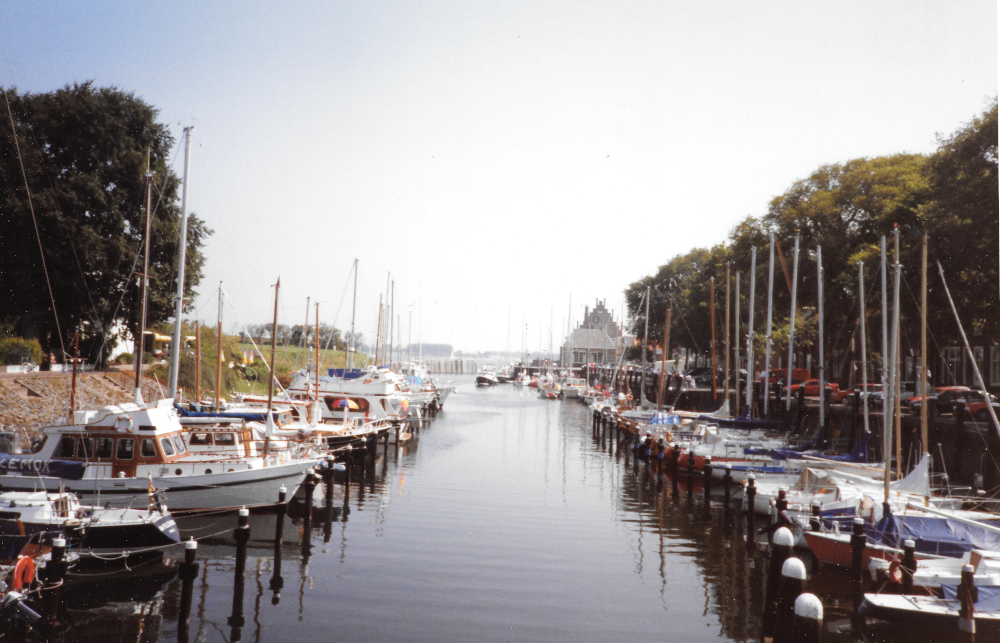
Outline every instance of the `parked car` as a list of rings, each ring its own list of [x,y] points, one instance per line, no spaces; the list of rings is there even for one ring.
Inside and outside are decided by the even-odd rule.
[[[782,392],[786,392],[790,387],[793,394],[797,394],[800,387],[804,389],[805,395],[810,396],[819,396],[820,387],[820,383],[819,379],[808,379],[796,384],[795,382],[789,387],[784,387]],[[839,384],[832,382],[828,382],[825,386],[828,391],[834,392],[839,391]]]
[[[773,383],[783,384],[788,375],[788,368],[772,368],[770,372],[771,373],[769,381]],[[792,380],[802,381],[810,379],[811,375],[809,369],[799,368],[792,368]],[[762,382],[766,379],[763,371],[755,378],[755,382]]]
[[[964,386],[950,386],[934,388],[929,397],[935,401],[938,411],[942,413],[954,413],[959,409],[964,407],[972,417],[981,422],[990,421],[990,416],[987,405],[991,405],[996,413],[1000,413],[1000,400],[995,396],[979,390],[974,390]],[[919,413],[924,398],[913,398],[908,403],[908,407],[912,412]]]
[[[856,393],[861,393],[861,400],[867,397],[870,401],[875,392],[881,393],[881,387],[880,383],[869,382],[867,391],[863,390],[862,384],[857,384],[853,387],[837,391],[830,396],[833,403],[840,402],[846,405],[853,404],[853,398]]]

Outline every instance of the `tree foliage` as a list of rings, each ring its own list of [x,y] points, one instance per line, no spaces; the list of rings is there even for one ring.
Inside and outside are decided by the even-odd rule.
[[[756,354],[761,357],[767,311],[769,234],[773,232],[776,246],[773,298],[773,350],[786,352],[790,317],[794,238],[799,234],[796,351],[814,352],[818,333],[816,310],[818,303],[817,247],[821,246],[823,263],[824,347],[828,355],[849,349],[858,338],[860,310],[857,262],[864,261],[869,352],[881,353],[881,280],[879,272],[880,238],[885,235],[892,264],[893,231],[898,228],[902,271],[901,304],[903,353],[919,352],[919,300],[921,239],[925,230],[929,237],[929,305],[933,355],[957,339],[957,329],[933,265],[940,260],[963,321],[981,337],[980,344],[1000,342],[1000,310],[997,303],[998,273],[997,105],[995,99],[987,111],[950,137],[940,139],[938,152],[930,156],[903,154],[824,165],[771,201],[765,215],[745,218],[731,230],[728,242],[709,249],[697,248],[669,260],[655,274],[636,281],[625,290],[632,332],[642,337],[646,307],[640,303],[647,286],[651,287],[649,332],[651,341],[660,341],[668,301],[672,299],[671,349],[680,347],[707,354],[711,347],[709,284],[715,278],[717,350],[723,349],[726,266],[730,271],[733,315],[739,306],[742,348],[746,341],[751,269],[755,278],[754,327]],[[757,248],[757,267],[751,268],[751,248]],[[740,299],[734,298],[739,273]]]
[[[0,253],[0,296],[5,301],[0,317],[14,325],[20,335],[40,340],[45,351],[58,353],[61,346],[39,250],[41,244],[50,279],[62,339],[68,351],[75,330],[87,321],[81,344],[81,356],[103,361],[114,345],[113,328],[123,322],[133,335],[139,312],[138,277],[145,226],[145,178],[148,161],[154,187],[150,263],[150,285],[147,327],[172,317],[172,295],[176,288],[176,255],[180,218],[178,191],[180,181],[168,165],[174,142],[166,127],[156,121],[158,111],[133,94],[113,87],[99,88],[87,81],[47,93],[21,94],[15,89],[4,90],[14,119],[15,140],[8,118],[0,129],[0,218],[5,252]],[[194,214],[188,220],[185,286],[188,296],[196,296],[204,259],[202,249],[211,230]],[[37,236],[17,152],[19,148],[38,231]]]

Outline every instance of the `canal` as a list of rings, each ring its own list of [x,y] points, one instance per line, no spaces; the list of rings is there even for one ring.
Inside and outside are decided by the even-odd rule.
[[[576,400],[548,401],[512,385],[476,389],[470,376],[456,376],[457,390],[440,416],[400,447],[379,451],[374,467],[355,468],[349,492],[335,484],[332,507],[325,507],[323,485],[316,490],[312,522],[306,526],[301,498],[293,504],[284,525],[282,546],[274,548],[275,517],[253,516],[246,569],[239,576],[228,520],[209,518],[199,524],[198,574],[192,585],[188,622],[181,618],[182,590],[175,563],[141,566],[125,577],[101,575],[63,587],[56,641],[435,641],[760,641],[766,559],[746,544],[742,519],[716,502],[706,511],[698,487],[689,495],[685,481],[655,474],[592,434],[590,410]],[[840,571],[811,570],[809,590],[821,596],[827,609],[827,641],[850,641],[848,576]]]

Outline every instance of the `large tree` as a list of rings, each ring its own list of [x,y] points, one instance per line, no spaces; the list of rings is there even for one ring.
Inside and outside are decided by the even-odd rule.
[[[145,176],[148,164],[153,186],[153,211],[150,260],[150,285],[147,327],[172,317],[172,294],[176,287],[176,257],[180,218],[177,177],[169,165],[174,142],[166,127],[156,120],[159,111],[131,93],[113,87],[99,88],[88,82],[45,93],[20,93],[15,89],[4,89],[4,116],[0,134],[0,217],[3,251],[0,255],[0,296],[4,300],[0,321],[11,323],[18,334],[38,339],[62,361],[61,347],[68,349],[76,328],[85,327],[80,353],[92,361],[104,359],[115,342],[114,327],[123,323],[133,335],[139,311],[138,282],[144,233]],[[211,230],[193,214],[188,221],[185,285],[188,296],[193,296],[202,276],[203,246]]]

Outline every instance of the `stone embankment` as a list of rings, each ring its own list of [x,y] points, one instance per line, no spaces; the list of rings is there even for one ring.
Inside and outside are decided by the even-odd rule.
[[[34,373],[0,374],[0,424],[6,430],[24,430],[33,438],[42,427],[65,420],[68,416],[71,394],[72,374],[40,372]],[[132,370],[112,371],[78,373],[76,388],[76,409],[93,409],[130,402],[133,398],[134,375]],[[142,383],[143,397],[147,402],[159,399],[164,396],[164,389],[154,380],[145,376]]]

